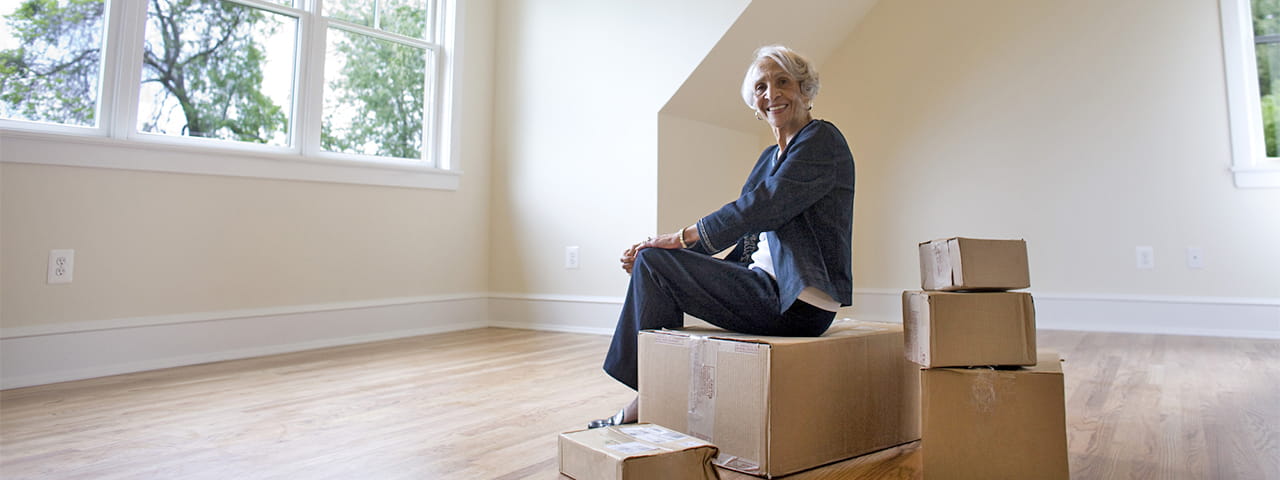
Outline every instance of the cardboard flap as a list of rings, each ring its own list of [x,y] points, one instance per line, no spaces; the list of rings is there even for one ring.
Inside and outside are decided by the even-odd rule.
[[[688,338],[701,338],[737,342],[752,343],[779,346],[820,341],[837,340],[841,338],[853,336],[863,336],[901,332],[902,328],[900,323],[878,322],[844,318],[835,320],[825,333],[819,337],[788,337],[756,335],[729,331],[712,327],[694,326],[682,329],[645,330],[648,332],[675,337]]]

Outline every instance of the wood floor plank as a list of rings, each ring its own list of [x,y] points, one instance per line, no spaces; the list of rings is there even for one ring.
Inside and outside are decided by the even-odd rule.
[[[559,478],[555,436],[610,413],[635,396],[599,370],[609,339],[602,336],[489,328],[0,391],[0,479],[218,479],[233,478],[492,479]],[[1280,341],[1056,331],[1040,331],[1039,345],[1064,356],[1069,460],[1075,479],[1280,479]],[[921,479],[920,442],[912,443],[789,476],[797,480],[824,480],[864,478]],[[722,470],[724,479],[754,478]]]

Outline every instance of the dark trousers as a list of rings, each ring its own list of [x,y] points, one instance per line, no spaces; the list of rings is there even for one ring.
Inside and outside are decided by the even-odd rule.
[[[639,253],[634,264],[626,297],[603,369],[614,378],[633,389],[638,389],[637,338],[639,330],[682,327],[685,313],[727,330],[757,335],[778,336],[820,336],[832,324],[835,314],[800,301],[795,302],[786,312],[779,312],[780,302],[776,281],[763,271],[690,251],[647,248]]]

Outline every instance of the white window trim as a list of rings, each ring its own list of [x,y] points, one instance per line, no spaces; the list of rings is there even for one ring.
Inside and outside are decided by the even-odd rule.
[[[455,17],[462,14],[462,2],[444,0],[435,15],[441,41],[434,67],[440,71],[436,87],[438,94],[428,96],[428,107],[433,109],[424,143],[439,166],[431,166],[415,161],[321,152],[307,146],[306,135],[300,135],[299,145],[288,147],[240,144],[236,142],[195,138],[172,138],[135,132],[134,108],[110,108],[109,102],[135,103],[140,72],[114,67],[133,64],[140,54],[145,14],[145,3],[115,0],[108,3],[106,41],[138,46],[134,48],[103,49],[105,54],[118,61],[104,61],[102,72],[102,110],[116,117],[98,127],[80,127],[5,120],[0,119],[0,163],[22,163],[309,181],[452,190],[458,189],[462,172],[457,149],[457,111],[452,105],[459,100],[457,64],[461,22]],[[88,158],[77,155],[13,155],[3,145],[11,141],[77,145],[118,149],[121,154]],[[310,73],[298,83],[307,82],[320,70],[318,62],[301,60],[299,68]],[[323,35],[322,28],[304,21],[299,27],[299,35]],[[319,106],[297,103],[299,128],[307,122],[301,114]],[[301,58],[316,58],[315,53],[299,51]],[[318,104],[319,95],[310,95],[311,102]],[[110,21],[118,15],[125,21]]]
[[[1230,140],[1233,172],[1236,188],[1280,188],[1280,160],[1266,157],[1257,74],[1252,23],[1249,0],[1220,0],[1224,61],[1230,128]]]

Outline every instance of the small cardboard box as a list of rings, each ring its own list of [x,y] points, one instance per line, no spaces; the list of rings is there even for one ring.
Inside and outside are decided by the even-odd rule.
[[[1015,366],[1036,364],[1036,333],[1034,303],[1031,294],[1024,292],[994,292],[972,293],[905,291],[902,298],[903,306],[906,359],[927,368],[978,366]]]
[[[974,291],[1001,291],[1028,288],[1030,284],[1026,245],[1024,240],[997,240],[954,237],[919,243],[919,250],[922,285],[922,290],[949,291],[969,290]]]
[[[717,455],[718,449],[709,443],[657,425],[645,424],[634,424],[562,433],[559,437],[560,473],[578,480],[625,480],[672,479],[692,480],[717,479],[718,475],[710,460]]]
[[[1010,370],[984,368],[964,369],[943,368],[922,370],[923,421],[921,450],[924,479],[1037,479],[1048,480],[1069,478],[1063,375],[1059,355],[1047,352],[1040,355],[1037,366]]]
[[[821,337],[762,337],[716,330],[642,331],[639,336],[640,420],[663,425],[715,443],[722,451],[715,464],[744,473],[773,478],[919,439],[919,368],[902,358],[902,330],[899,324],[839,320]]]

